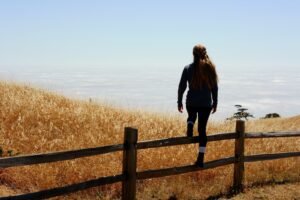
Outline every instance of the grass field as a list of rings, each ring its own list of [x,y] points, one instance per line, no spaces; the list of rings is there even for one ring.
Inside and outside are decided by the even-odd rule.
[[[101,146],[122,143],[124,127],[131,126],[139,129],[139,141],[154,139],[184,136],[185,128],[185,120],[180,117],[134,110],[126,110],[102,103],[74,100],[39,89],[0,81],[0,145],[3,151],[2,156],[37,153]],[[55,163],[4,169],[0,169],[0,195],[24,193],[65,185],[105,176],[121,173],[122,152]],[[173,197],[180,199],[203,199],[221,193],[226,193],[232,184],[233,167],[232,165],[199,172],[162,178],[139,181],[137,185],[137,199],[166,199]],[[246,164],[245,173],[245,184],[249,186],[258,182],[300,181],[300,158],[283,159]],[[138,152],[138,170],[154,169],[191,164],[195,161],[197,153],[197,144],[144,150]],[[245,144],[246,148],[246,154],[269,153],[293,151],[300,151],[300,138],[279,138],[275,139],[263,139],[247,140]],[[246,131],[289,131],[300,130],[300,115],[290,118],[255,120],[246,122]],[[95,188],[55,199],[120,199],[121,190],[121,184],[114,184],[103,187]],[[206,161],[212,160],[233,155],[233,141],[208,142]],[[208,134],[234,131],[235,126],[234,122],[210,122],[208,126]]]
[[[226,197],[222,198],[221,196],[220,200],[224,199],[239,200],[251,200],[255,199],[274,200],[284,200],[282,199],[289,200],[299,200],[300,198],[300,183],[298,182],[296,183],[275,184],[273,184],[264,186],[264,185],[257,186],[249,188],[246,188],[244,192],[230,198]]]

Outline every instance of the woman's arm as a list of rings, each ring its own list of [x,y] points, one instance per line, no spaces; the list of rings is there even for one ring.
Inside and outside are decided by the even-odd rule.
[[[217,109],[218,99],[218,85],[216,85],[212,90],[212,97],[213,101],[212,110],[213,108],[212,113],[215,113]]]
[[[186,89],[187,85],[187,71],[186,67],[185,67],[182,73],[181,78],[179,83],[178,92],[178,101],[177,99],[178,106],[179,112],[181,107],[182,110],[183,105],[182,103],[183,95]]]

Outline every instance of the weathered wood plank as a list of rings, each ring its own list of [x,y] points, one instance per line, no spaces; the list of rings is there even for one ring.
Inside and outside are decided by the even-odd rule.
[[[177,167],[162,169],[154,170],[150,170],[139,172],[137,172],[137,178],[138,180],[145,179],[153,178],[162,177],[173,175],[176,175],[191,172],[202,170],[210,169],[213,168],[230,164],[232,164],[235,162],[235,158],[233,157],[228,157],[230,158],[225,158],[217,160],[212,161],[205,163],[203,168],[199,168],[198,166],[194,165],[192,165]]]
[[[234,164],[233,187],[234,191],[236,193],[242,192],[243,188],[244,168],[244,150],[245,130],[245,122],[241,120],[237,120],[236,123],[236,131],[238,136],[239,136],[235,141],[235,157],[236,161]]]
[[[293,132],[265,132],[247,133],[245,134],[245,138],[266,138],[283,137],[299,137],[300,135],[300,131],[297,131]]]
[[[59,187],[51,189],[41,191],[13,196],[4,197],[0,197],[0,200],[29,200],[27,199],[36,200],[45,199],[57,196],[65,195],[71,193],[86,189],[93,187],[119,182],[124,180],[125,176],[121,175],[118,175],[114,176],[104,177],[80,183],[78,183],[62,187]]]
[[[0,168],[4,168],[11,167],[37,164],[54,162],[73,159],[90,156],[97,155],[119,151],[123,150],[123,144],[114,145],[101,147],[90,148],[77,150],[54,152],[38,154],[19,156],[3,158],[0,158]],[[141,142],[137,144],[137,148],[140,149],[161,147],[177,145],[184,144],[188,144],[197,143],[199,140],[199,135],[191,138],[185,137],[172,138],[159,140]],[[237,137],[236,133],[221,133],[223,134],[208,135],[208,141],[216,141],[220,140],[233,139]]]
[[[284,153],[268,154],[251,155],[245,156],[245,157],[244,161],[247,162],[252,162],[259,161],[270,160],[283,158],[294,157],[300,156],[300,152],[288,152]]]
[[[147,141],[140,142],[137,144],[137,148],[140,149],[154,148],[161,147],[171,146],[178,145],[189,144],[198,143],[199,141],[199,136],[195,136],[193,137],[179,137],[164,139],[159,140]],[[231,139],[235,139],[237,136],[237,134],[235,133],[222,133],[220,134],[208,135],[208,141],[215,141]]]
[[[55,152],[39,154],[28,155],[22,156],[8,157],[4,158],[0,158],[0,168],[3,168],[19,166],[30,165],[43,163],[47,163],[73,159],[90,156],[114,152],[123,150],[123,144],[118,144],[120,145],[115,145],[99,147],[67,151]]]
[[[137,150],[136,146],[138,138],[138,130],[133,128],[127,127],[125,128],[124,137],[124,144],[125,146],[123,154],[123,174],[125,175],[125,179],[122,183],[122,199],[127,200],[135,200],[136,198],[136,176],[137,156]]]
[[[238,134],[236,133],[222,133],[218,134],[208,135],[208,141],[216,141],[225,140],[234,139],[238,138]]]

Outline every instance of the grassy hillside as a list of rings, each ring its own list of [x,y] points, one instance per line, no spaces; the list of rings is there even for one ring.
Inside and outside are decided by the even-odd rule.
[[[3,150],[3,156],[18,154],[28,154],[99,146],[122,143],[124,127],[128,125],[139,129],[139,141],[153,139],[183,136],[185,131],[185,120],[176,116],[170,116],[122,109],[103,104],[69,99],[62,96],[41,90],[0,81],[0,145]],[[121,167],[122,153],[116,153],[107,155],[97,156],[69,161],[5,169],[0,169],[0,195],[22,193],[50,188],[92,179],[101,176],[106,176],[121,173]],[[232,166],[226,166],[200,172],[149,180],[139,181],[137,187],[138,199],[167,199],[171,196],[175,196],[181,199],[202,199],[212,195],[226,192],[232,184]],[[250,185],[256,182],[277,181],[287,180],[300,181],[300,158],[294,158],[284,159],[246,164],[245,183]],[[197,154],[197,144],[138,151],[138,170],[155,169],[190,164],[194,162]],[[292,151],[300,151],[300,138],[283,138],[281,139],[259,139],[246,141],[246,153],[250,154]],[[300,116],[291,118],[256,120],[246,122],[246,131],[284,131],[300,130]],[[58,199],[118,199],[120,195],[120,184],[116,184],[76,193]],[[208,142],[206,161],[233,155],[233,141]],[[234,131],[234,122],[215,123],[210,121],[208,128],[208,134]]]

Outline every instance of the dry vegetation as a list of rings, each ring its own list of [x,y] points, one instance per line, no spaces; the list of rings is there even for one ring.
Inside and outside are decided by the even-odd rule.
[[[274,200],[299,200],[300,198],[300,184],[299,182],[297,183],[287,183],[282,185],[280,184],[274,184],[266,186],[260,186],[256,187],[248,188],[245,189],[244,193],[241,193],[229,199],[234,200],[251,200],[255,199]],[[219,198],[221,200],[224,198]],[[228,199],[229,198],[225,198],[224,199]]]
[[[139,111],[126,110],[101,103],[87,102],[68,99],[59,95],[26,86],[22,86],[0,81],[0,145],[4,151],[3,156],[8,156],[7,151],[12,150],[11,154],[26,154],[75,149],[121,143],[123,139],[123,131],[125,126],[132,126],[138,128],[140,141],[145,140],[183,136],[185,131],[185,120],[179,117],[156,114]],[[93,178],[121,173],[121,153],[110,154],[54,163],[4,169],[0,169],[0,195],[25,193],[88,180]],[[181,199],[204,199],[210,196],[227,192],[232,184],[232,165],[209,170],[170,177],[139,181],[137,187],[137,199],[167,199],[172,196]],[[259,162],[246,164],[245,183],[249,186],[256,182],[281,181],[300,181],[300,158],[291,158],[280,160]],[[197,150],[197,145],[184,145],[179,146],[138,151],[138,171],[191,164],[195,161]],[[300,138],[283,138],[281,139],[259,139],[246,141],[246,153],[249,154],[294,151],[300,151]],[[246,131],[285,131],[300,130],[300,116],[292,118],[261,120],[254,120],[246,123]],[[120,199],[120,184],[113,184],[76,193],[56,199]],[[207,151],[206,161],[233,155],[233,141],[223,141],[221,142],[209,142]],[[208,129],[208,134],[234,131],[234,122],[220,123],[210,122]]]

